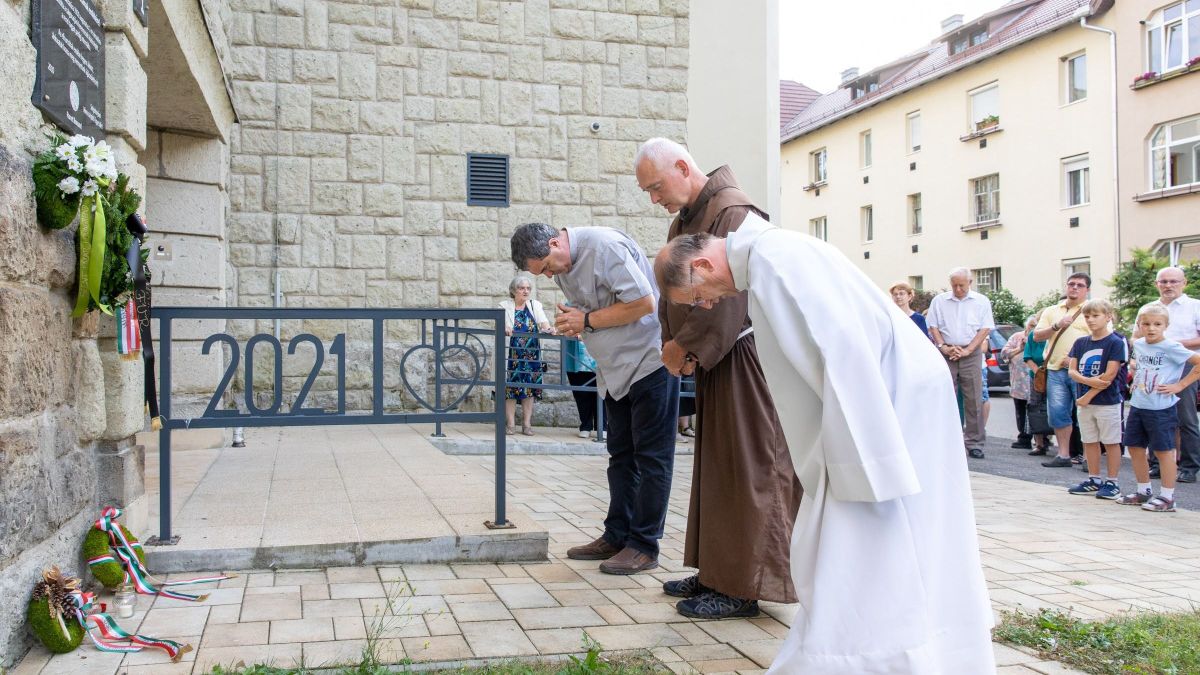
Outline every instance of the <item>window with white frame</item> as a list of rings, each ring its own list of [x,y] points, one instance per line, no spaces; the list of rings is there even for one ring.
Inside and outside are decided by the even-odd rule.
[[[1155,128],[1150,138],[1149,149],[1151,189],[1164,189],[1200,183],[1200,115],[1178,121],[1162,124]]]
[[[810,235],[824,241],[828,241],[827,218],[823,216],[809,220],[809,231]]]
[[[999,219],[1000,213],[1000,187],[998,174],[992,174],[971,180],[972,192],[972,210],[973,222],[980,223]]]
[[[975,290],[982,293],[999,290],[1002,288],[1001,283],[1001,268],[996,267],[990,268],[981,268],[973,270]]]
[[[951,45],[951,53],[956,54],[966,50],[970,47],[981,44],[988,39],[988,33],[986,27],[982,27],[974,30],[970,33],[961,35],[958,39],[954,40]]]
[[[1147,54],[1147,71],[1161,74],[1176,69],[1184,67],[1193,59],[1200,57],[1200,0],[1188,0],[1169,5],[1154,13],[1149,21],[1145,22]]]
[[[907,196],[908,228],[910,235],[918,235],[922,233],[922,200],[921,193],[914,193]]]
[[[921,148],[921,118],[920,111],[916,111],[909,113],[906,117],[906,135],[909,153],[918,152]]]
[[[1070,276],[1079,273],[1091,275],[1090,258],[1082,258],[1068,259],[1062,261],[1062,280],[1064,284]]]
[[[824,183],[827,179],[827,152],[826,148],[822,148],[810,154],[811,180],[812,183]]]
[[[999,85],[995,82],[969,92],[971,115],[970,123],[977,128],[985,128],[999,123]]]
[[[1063,88],[1063,100],[1066,105],[1087,98],[1087,64],[1086,53],[1081,53],[1063,58],[1063,70],[1062,74]]]
[[[908,281],[909,285],[913,287],[914,290],[919,292],[924,290],[923,283],[923,276],[919,275],[915,276],[909,276]]]
[[[1088,155],[1080,155],[1062,160],[1063,172],[1063,200],[1066,207],[1080,206],[1090,202],[1090,161]]]
[[[862,238],[864,243],[868,243],[873,241],[874,237],[873,206],[868,205],[861,207],[860,212],[862,231]]]
[[[860,166],[865,169],[871,167],[872,163],[872,134],[870,129],[860,133]]]

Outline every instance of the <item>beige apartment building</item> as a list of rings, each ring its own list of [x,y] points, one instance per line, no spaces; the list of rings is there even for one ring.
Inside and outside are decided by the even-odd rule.
[[[1118,2],[1099,0],[1092,3],[1097,15],[1095,23],[1115,33],[1117,60],[1115,75],[1119,164],[1118,183],[1120,230],[1120,248],[1125,258],[1133,248],[1149,248],[1177,263],[1200,260],[1200,51],[1200,2]]]
[[[824,238],[848,255],[882,287],[900,279],[931,290],[947,287],[947,270],[960,265],[974,269],[978,289],[1005,287],[1027,302],[1061,285],[1067,274],[1086,270],[1096,279],[1093,295],[1104,296],[1117,262],[1109,36],[1080,24],[1092,12],[1086,0],[1032,0],[1011,3],[966,23],[958,15],[943,22],[941,34],[925,47],[869,72],[845,71],[841,87],[811,103],[787,125],[782,135],[782,221],[785,226]]]

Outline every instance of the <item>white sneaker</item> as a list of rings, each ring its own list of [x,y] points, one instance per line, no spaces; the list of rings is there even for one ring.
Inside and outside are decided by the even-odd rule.
[[[586,431],[581,430],[577,432],[577,436],[580,438],[589,438],[592,432]]]

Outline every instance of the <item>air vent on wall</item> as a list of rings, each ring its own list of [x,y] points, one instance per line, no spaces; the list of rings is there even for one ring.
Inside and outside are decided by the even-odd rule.
[[[467,153],[467,204],[473,206],[509,207],[509,157],[505,155]]]

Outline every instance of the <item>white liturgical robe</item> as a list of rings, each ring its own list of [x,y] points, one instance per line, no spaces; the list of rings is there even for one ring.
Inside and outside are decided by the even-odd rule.
[[[892,673],[960,675],[995,672],[990,632],[993,620],[979,556],[972,501],[955,395],[943,359],[916,325],[840,252],[813,237],[775,227],[752,213],[725,242],[736,288],[749,291],[749,312],[755,327],[758,351],[804,493],[791,542],[791,569],[800,607],[771,673],[858,675]]]

